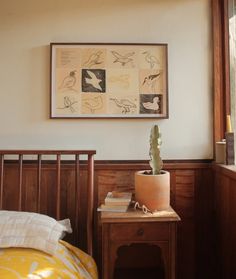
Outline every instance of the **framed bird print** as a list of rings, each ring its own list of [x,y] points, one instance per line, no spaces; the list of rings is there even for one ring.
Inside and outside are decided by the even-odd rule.
[[[50,110],[52,118],[160,118],[168,118],[168,83],[167,44],[132,44],[64,43],[51,43],[51,106]]]

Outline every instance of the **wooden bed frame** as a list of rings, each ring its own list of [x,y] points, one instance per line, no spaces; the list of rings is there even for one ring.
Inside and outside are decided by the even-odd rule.
[[[93,240],[94,208],[94,155],[97,152],[93,150],[0,150],[0,209],[11,210],[36,212],[48,215],[57,219],[70,218],[73,230],[73,234],[68,236],[66,240],[75,245],[81,248],[91,255],[93,254]]]

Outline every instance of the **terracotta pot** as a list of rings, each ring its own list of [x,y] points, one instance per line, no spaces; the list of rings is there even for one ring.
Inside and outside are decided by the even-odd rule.
[[[162,173],[157,175],[145,174],[144,173],[149,171],[139,171],[135,173],[135,200],[139,202],[140,205],[144,205],[152,211],[165,210],[170,206],[170,174],[166,171],[162,171]]]

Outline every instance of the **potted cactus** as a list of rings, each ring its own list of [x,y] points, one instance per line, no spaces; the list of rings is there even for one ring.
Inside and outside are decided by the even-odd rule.
[[[160,154],[161,136],[158,125],[154,125],[151,130],[150,137],[150,150],[149,150],[151,170],[147,170],[139,171],[135,173],[135,199],[141,206],[144,205],[151,211],[155,211],[167,209],[170,205],[170,176],[169,172],[162,170],[163,164]]]

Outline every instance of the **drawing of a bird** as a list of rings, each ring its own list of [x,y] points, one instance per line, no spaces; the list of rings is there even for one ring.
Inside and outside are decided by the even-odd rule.
[[[94,53],[90,55],[90,56],[86,62],[85,61],[84,66],[87,66],[89,68],[95,65],[101,64],[103,62],[100,60],[101,58],[102,51],[98,51]]]
[[[150,87],[151,92],[154,93],[155,93],[156,85],[156,83],[159,78],[161,74],[161,71],[160,73],[149,75],[145,77],[143,82],[142,85],[144,86],[145,84],[149,85],[147,86]]]
[[[160,64],[159,60],[155,57],[157,56],[151,55],[152,54],[148,51],[146,51],[142,53],[145,54],[145,58],[146,62],[150,64],[151,69],[155,67],[153,66]]]
[[[102,82],[102,80],[97,78],[97,76],[91,71],[87,70],[87,74],[88,74],[90,78],[85,78],[85,82],[88,84],[92,85],[95,88],[101,91],[102,91],[102,89],[100,85],[100,82]]]
[[[141,104],[145,107],[143,108],[145,108],[149,110],[158,110],[159,108],[159,101],[160,103],[159,97],[154,97],[153,100],[153,102],[146,102]]]
[[[76,70],[69,72],[69,75],[66,76],[63,80],[59,88],[60,89],[68,89],[73,90],[75,91],[73,87],[74,87],[76,82],[76,78],[75,73],[76,75]]]
[[[64,106],[65,107],[58,107],[58,109],[71,109],[69,110],[73,113],[76,111],[73,106],[73,105],[77,103],[77,101],[75,101],[71,100],[69,96],[65,96],[63,100]]]
[[[89,109],[91,113],[95,113],[95,111],[102,108],[103,104],[102,97],[100,96],[97,97],[87,98],[83,100],[83,105]]]
[[[118,100],[117,98],[110,98],[110,100],[114,101],[116,105],[122,109],[122,113],[125,113],[123,114],[129,113],[131,108],[136,108],[136,107],[135,103],[132,102],[128,99],[122,99]]]
[[[111,52],[115,58],[116,59],[112,62],[115,63],[121,63],[122,66],[124,66],[128,63],[129,63],[130,61],[133,66],[132,61],[133,63],[133,58],[130,57],[132,56],[136,53],[134,52],[128,53],[124,55],[122,55],[119,53],[115,51],[111,51]]]

